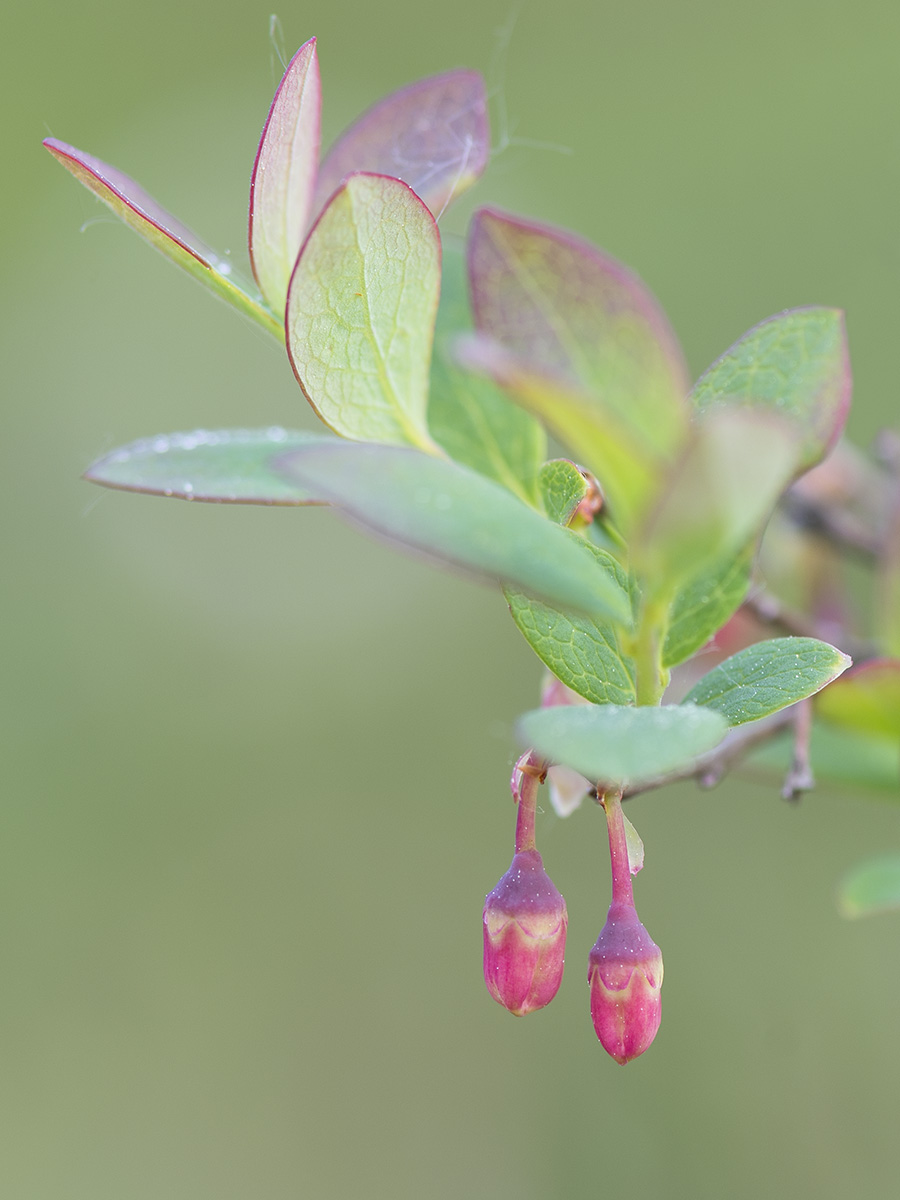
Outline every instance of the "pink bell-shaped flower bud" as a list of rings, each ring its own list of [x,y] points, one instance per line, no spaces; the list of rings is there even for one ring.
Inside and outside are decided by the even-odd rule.
[[[484,964],[485,983],[492,997],[515,1015],[521,1016],[545,1006],[556,995],[563,976],[567,920],[566,902],[544,870],[540,854],[533,848],[516,852],[509,869],[486,898],[483,914]]]
[[[661,1019],[661,987],[663,979],[663,963],[660,949],[652,940],[641,922],[633,905],[614,901],[609,909],[606,923],[589,956],[588,976],[592,1020],[598,1038],[609,1055],[622,1065],[644,1052],[655,1038]]]

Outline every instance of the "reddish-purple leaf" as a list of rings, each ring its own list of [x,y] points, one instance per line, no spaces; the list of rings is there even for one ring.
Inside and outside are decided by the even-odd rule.
[[[276,312],[283,313],[289,278],[310,222],[320,139],[321,89],[315,37],[303,45],[293,57],[274,96],[258,148],[251,181],[249,217],[249,248],[254,275],[263,294]]]
[[[489,134],[484,84],[478,72],[457,70],[416,82],[382,99],[339,137],[323,161],[316,188],[314,208],[318,212],[349,173],[363,171],[397,177],[409,185],[438,218],[453,199],[473,184],[483,171],[489,154]]]
[[[613,501],[620,520],[631,515],[646,496],[657,467],[682,439],[686,418],[687,371],[676,338],[654,297],[630,271],[595,247],[567,232],[485,209],[475,215],[469,241],[469,267],[475,323],[483,339],[477,351],[483,367],[545,421],[597,475]]]
[[[279,338],[284,337],[281,324],[272,312],[239,281],[230,264],[202,242],[195,234],[163,208],[138,184],[122,172],[93,156],[53,138],[46,138],[44,144],[54,157],[144,239],[196,278]]]

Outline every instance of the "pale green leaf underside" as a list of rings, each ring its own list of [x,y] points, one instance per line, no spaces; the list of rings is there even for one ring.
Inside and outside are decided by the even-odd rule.
[[[747,647],[716,667],[695,685],[685,698],[685,703],[704,706],[722,714],[732,726],[767,716],[814,694],[844,671],[851,663],[850,658],[833,646],[813,638],[788,638],[770,639]]]
[[[305,505],[321,503],[304,488],[280,474],[276,465],[281,455],[304,446],[334,440],[326,435],[270,427],[256,430],[198,430],[141,439],[116,449],[95,462],[84,475],[88,480],[112,488],[203,502],[275,505]]]
[[[419,447],[432,452],[436,450],[426,428],[426,411],[430,357],[440,283],[440,244],[434,220],[427,208],[404,183],[387,177],[361,174],[350,177],[320,216],[301,252],[289,288],[286,323],[289,353],[295,374],[312,406],[332,429],[349,439]]]
[[[44,144],[54,157],[139,235],[175,263],[241,312],[254,320],[279,340],[283,339],[282,322],[260,296],[253,294],[253,285],[241,280],[228,261],[214,252],[160,205],[138,184],[122,172],[91,155],[49,137]]]
[[[629,600],[613,576],[585,554],[581,540],[547,520],[495,482],[459,464],[404,448],[344,442],[335,442],[298,451],[284,459],[287,477],[343,509],[354,521],[373,532],[438,560],[487,578],[513,584],[529,594],[582,611],[605,614],[623,622],[630,619]]]
[[[734,555],[729,553],[724,562],[716,563],[683,585],[672,604],[663,651],[663,667],[670,668],[684,661],[705,644],[730,618],[746,597],[750,582],[755,547],[751,545]]]
[[[546,435],[541,423],[513,402],[489,380],[462,369],[454,360],[454,341],[461,333],[472,329],[467,293],[464,256],[458,243],[444,241],[441,290],[430,379],[428,422],[433,439],[455,460],[493,479],[533,506],[539,507],[537,475],[546,453]]]
[[[718,744],[729,730],[726,720],[713,710],[690,705],[625,707],[607,705],[586,707],[575,705],[539,709],[525,714],[517,723],[518,738],[523,746],[532,746],[546,759],[569,766],[591,780],[614,786],[647,782],[660,776],[685,767]]]
[[[505,594],[513,618],[526,640],[544,664],[565,684],[578,694],[595,704],[631,705],[635,699],[634,664],[622,653],[616,626],[607,620],[593,619],[530,599],[520,592],[507,588]],[[620,565],[612,556],[582,540],[583,552],[593,558],[599,569],[614,578],[624,594],[628,594],[628,581]]]
[[[900,854],[886,854],[861,863],[851,870],[841,882],[838,894],[838,907],[844,916],[853,918],[900,909]]]

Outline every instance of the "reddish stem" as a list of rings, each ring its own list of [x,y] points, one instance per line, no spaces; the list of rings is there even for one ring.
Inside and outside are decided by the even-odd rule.
[[[511,781],[511,789],[518,806],[515,840],[515,853],[536,849],[535,828],[536,801],[538,789],[546,774],[546,765],[533,751],[529,751],[516,762]]]
[[[612,880],[612,903],[634,907],[632,879],[628,855],[623,811],[621,806],[622,790],[605,792],[602,802],[606,813],[609,842]]]

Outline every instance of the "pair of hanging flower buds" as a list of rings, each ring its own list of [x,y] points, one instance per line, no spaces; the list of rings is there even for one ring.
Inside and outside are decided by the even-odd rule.
[[[535,843],[535,815],[538,788],[546,777],[547,766],[530,750],[515,763],[510,786],[517,805],[515,853],[510,867],[486,898],[483,912],[484,978],[491,997],[519,1017],[545,1006],[554,998],[562,981],[568,917],[565,900],[546,873]],[[642,865],[630,855],[620,791],[607,791],[600,799],[607,817],[612,877],[612,899],[606,923],[589,955],[588,977],[592,1020],[598,1038],[609,1055],[622,1065],[643,1053],[654,1040],[661,1018],[662,954],[638,918],[633,899],[632,876]]]

